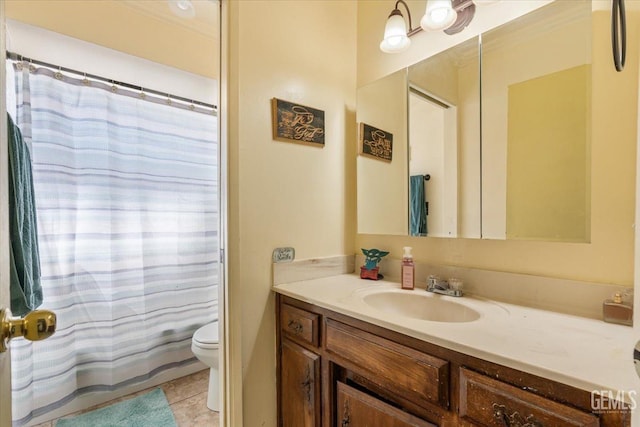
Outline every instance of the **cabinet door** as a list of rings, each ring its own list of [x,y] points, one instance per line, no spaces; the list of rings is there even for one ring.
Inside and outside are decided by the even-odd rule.
[[[337,419],[336,427],[436,427],[435,425],[420,419],[371,396],[361,392],[343,383],[337,382],[337,405],[336,409]]]
[[[320,410],[321,406],[320,399],[320,360],[319,356],[284,338],[281,345],[281,376],[280,380],[281,396],[281,427],[320,427]]]

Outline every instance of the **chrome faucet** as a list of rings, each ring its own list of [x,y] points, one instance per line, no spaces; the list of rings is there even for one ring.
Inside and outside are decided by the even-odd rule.
[[[464,296],[462,290],[456,289],[452,289],[449,284],[447,280],[442,279],[436,276],[430,275],[427,281],[427,286],[426,291],[449,296],[458,297]]]

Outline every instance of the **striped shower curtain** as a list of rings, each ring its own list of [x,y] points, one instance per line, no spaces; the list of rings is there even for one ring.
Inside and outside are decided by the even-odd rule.
[[[42,307],[57,312],[58,330],[50,339],[33,343],[20,339],[12,343],[13,425],[23,425],[32,418],[68,404],[84,393],[115,391],[150,378],[164,370],[195,362],[190,346],[192,334],[200,326],[217,318],[218,253],[217,124],[216,115],[159,103],[111,90],[107,85],[64,76],[44,68],[16,71],[17,121],[32,151],[44,300]]]

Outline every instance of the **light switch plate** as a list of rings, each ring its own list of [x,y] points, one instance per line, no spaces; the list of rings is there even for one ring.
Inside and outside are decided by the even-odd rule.
[[[295,258],[295,249],[292,247],[282,247],[274,249],[272,255],[272,259],[273,263],[281,263],[292,262]]]

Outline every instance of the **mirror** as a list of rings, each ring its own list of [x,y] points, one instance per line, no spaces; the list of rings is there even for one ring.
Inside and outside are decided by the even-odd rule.
[[[480,155],[479,132],[480,108],[479,61],[479,39],[476,37],[408,68],[409,90],[409,186],[410,236],[449,237],[480,238]]]
[[[592,13],[590,0],[552,3],[484,34],[482,40],[482,238],[517,239],[573,242],[588,242],[590,238],[590,202],[591,56]]]
[[[419,236],[588,242],[590,238],[591,16],[591,1],[582,0],[573,2],[554,2],[470,40],[359,89],[357,100],[357,120],[393,133],[393,160],[387,163],[362,156],[358,158],[358,233],[393,234]]]
[[[390,136],[391,148],[391,160],[386,160],[371,156],[359,155],[357,161],[357,193],[358,229],[359,233],[402,235],[408,235],[408,205],[407,201],[409,196],[407,182],[408,171],[407,126],[407,70],[401,70],[357,90],[357,123],[370,125]],[[366,145],[361,131],[360,149]]]

